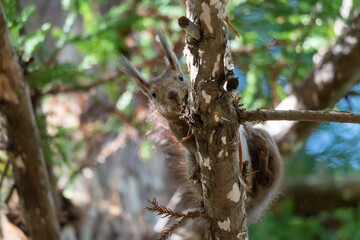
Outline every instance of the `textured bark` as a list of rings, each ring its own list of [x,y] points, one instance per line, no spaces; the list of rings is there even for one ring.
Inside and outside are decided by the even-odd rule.
[[[258,109],[256,110],[245,110],[241,112],[241,117],[243,121],[255,121],[262,122],[270,120],[282,120],[297,121],[320,122],[326,121],[330,122],[351,123],[360,123],[360,114],[356,114],[349,112],[336,111],[326,110],[322,111],[304,110],[274,110],[276,111],[268,110]]]
[[[314,69],[302,86],[302,87],[282,101],[276,108],[276,110],[283,110],[287,109],[298,110],[319,110],[333,107],[342,97],[346,95],[354,84],[360,82],[360,11],[358,11],[349,23],[348,28],[329,51],[325,55],[319,65],[314,67]],[[295,144],[299,145],[298,143],[305,140],[319,123],[289,122],[280,122],[268,122],[265,127],[276,140],[279,146],[281,152],[289,154],[295,150]]]
[[[228,44],[227,27],[224,22],[226,1],[187,0],[187,18],[195,24],[199,25],[202,32],[202,39],[199,41],[192,39],[188,36],[185,52],[190,73],[192,89],[190,98],[191,112],[190,116],[193,121],[193,133],[196,139],[198,154],[200,162],[204,204],[204,209],[207,216],[206,239],[247,239],[244,199],[245,195],[244,189],[239,180],[238,133],[239,125],[230,93],[222,90],[223,83],[227,74],[231,76],[231,56]],[[228,196],[236,195],[235,200]]]
[[[22,209],[26,223],[27,232],[32,239],[60,239],[58,223],[55,214],[55,210],[48,181],[48,176],[45,167],[42,149],[41,148],[40,139],[31,106],[27,85],[24,81],[21,68],[17,61],[17,57],[11,44],[8,31],[6,25],[6,20],[0,3],[0,110],[5,116],[7,120],[7,127],[9,139],[9,148],[10,160],[16,185],[20,196]]]

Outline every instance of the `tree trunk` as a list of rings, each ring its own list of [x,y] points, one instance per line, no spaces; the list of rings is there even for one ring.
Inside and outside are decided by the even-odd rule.
[[[48,180],[48,176],[45,167],[42,149],[39,135],[31,105],[28,91],[28,87],[23,78],[22,70],[17,61],[17,57],[11,44],[2,6],[0,2],[0,110],[5,116],[7,120],[7,126],[9,141],[9,149],[10,160],[16,185],[20,196],[23,213],[26,223],[27,232],[30,238],[36,240],[48,239],[55,240],[60,239],[58,223],[55,214],[55,210]]]
[[[226,1],[212,0],[187,0],[187,18],[191,21],[189,25],[194,29],[199,29],[202,35],[200,40],[196,39],[200,35],[188,32],[185,53],[191,78],[190,109],[190,120],[193,126],[193,133],[196,139],[199,160],[201,168],[201,179],[203,191],[204,209],[207,217],[206,239],[247,239],[247,230],[245,216],[245,207],[244,203],[245,195],[244,187],[239,180],[239,158],[238,152],[239,136],[238,131],[239,125],[231,93],[224,90],[223,86],[226,78],[233,76],[232,70],[233,68],[227,33],[227,27],[225,23],[225,9]]]

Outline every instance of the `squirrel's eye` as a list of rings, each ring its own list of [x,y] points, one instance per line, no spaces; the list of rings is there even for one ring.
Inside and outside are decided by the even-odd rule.
[[[178,77],[180,81],[184,81],[184,77],[182,75],[178,75]]]
[[[151,94],[154,99],[158,96],[157,95],[156,93],[152,91]]]

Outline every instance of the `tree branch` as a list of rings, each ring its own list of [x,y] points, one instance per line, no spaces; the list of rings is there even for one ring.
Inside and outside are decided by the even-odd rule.
[[[32,109],[27,85],[24,81],[22,71],[15,53],[10,41],[6,20],[1,2],[0,3],[0,110],[7,119],[7,126],[9,141],[9,157],[13,172],[15,182],[20,196],[22,211],[23,212],[27,230],[31,239],[49,239],[56,240],[60,239],[58,223],[55,214],[55,209],[50,189],[41,146],[39,134]]]
[[[206,229],[206,239],[247,239],[246,217],[244,200],[245,196],[244,186],[239,181],[239,141],[237,114],[232,99],[232,94],[227,87],[226,79],[232,79],[233,73],[233,67],[231,54],[229,46],[226,21],[225,7],[227,1],[223,0],[212,1],[206,0],[187,0],[187,18],[194,24],[199,25],[202,36],[200,42],[193,38],[193,34],[187,34],[187,44],[184,51],[187,58],[188,68],[190,72],[191,90],[189,103],[190,123],[193,127],[193,134],[196,140],[197,151],[201,172],[202,190],[205,214],[209,217]],[[228,196],[237,196],[233,198]]]
[[[242,121],[249,121],[262,122],[270,120],[278,120],[297,121],[320,122],[328,122],[351,123],[360,123],[360,114],[355,114],[355,113],[339,111],[325,110],[321,111],[305,110],[268,110],[258,109],[256,110],[241,110],[240,115]]]
[[[178,23],[179,25],[188,35],[196,40],[200,40],[201,38],[201,36],[200,27],[192,22],[187,18],[183,16],[184,17],[179,18]]]

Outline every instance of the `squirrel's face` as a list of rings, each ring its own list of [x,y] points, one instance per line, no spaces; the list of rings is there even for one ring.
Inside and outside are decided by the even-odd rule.
[[[156,108],[163,117],[169,120],[177,120],[181,114],[181,111],[183,104],[186,100],[187,95],[189,88],[189,83],[187,79],[185,79],[181,72],[173,70],[167,70],[160,76],[150,81],[150,96]]]
[[[125,57],[121,57],[120,60],[124,73],[133,78],[138,86],[145,95],[150,98],[156,108],[162,116],[168,120],[178,120],[181,114],[181,110],[184,102],[186,99],[189,88],[189,83],[183,76],[181,69],[181,67],[175,54],[170,48],[162,31],[160,29],[158,36],[161,45],[165,53],[166,70],[163,74],[148,82],[139,72]]]

